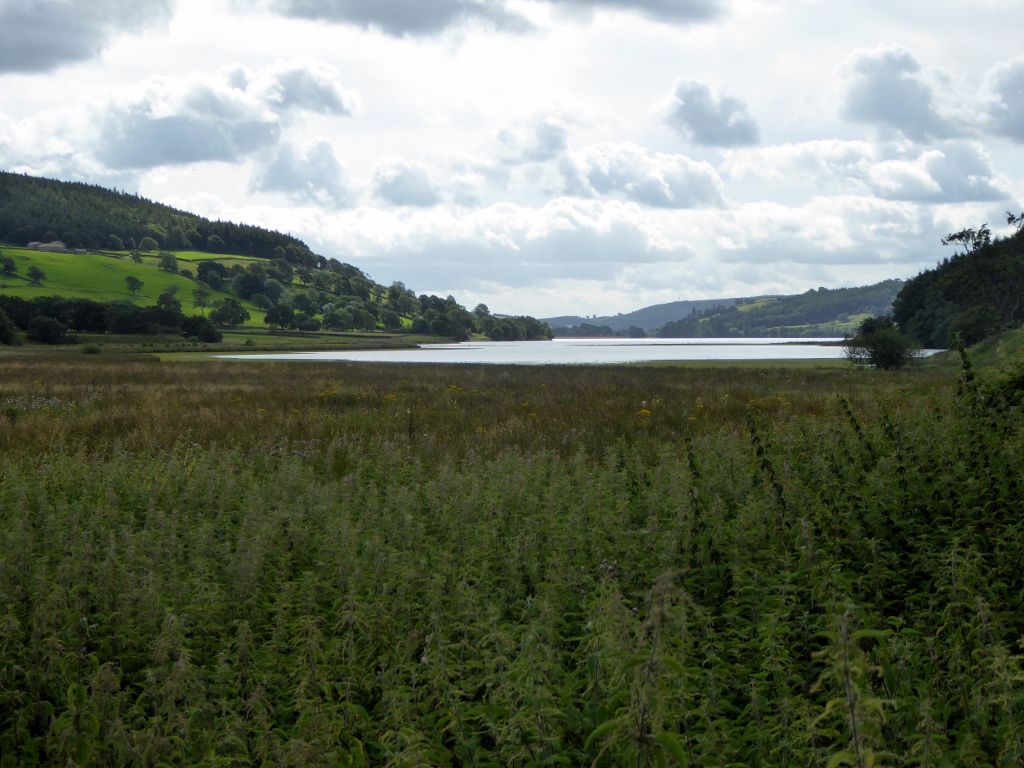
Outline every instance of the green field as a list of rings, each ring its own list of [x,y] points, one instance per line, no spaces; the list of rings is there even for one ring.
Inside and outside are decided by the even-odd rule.
[[[483,766],[658,767],[1018,766],[1024,762],[1023,437],[1020,377],[998,390],[972,372],[925,368],[903,373],[813,368],[418,366],[203,361],[162,364],[151,357],[38,350],[0,352],[0,759],[4,766]]]
[[[0,292],[29,299],[39,296],[59,295],[74,298],[86,298],[98,301],[128,300],[141,306],[155,305],[158,297],[170,285],[176,285],[179,290],[178,297],[186,314],[199,315],[202,311],[191,306],[191,293],[197,284],[187,278],[159,270],[157,254],[143,254],[143,264],[136,265],[124,254],[123,258],[94,254],[85,255],[44,253],[23,249],[3,247],[1,253],[14,259],[18,270],[16,275],[0,275]],[[264,312],[249,302],[242,301],[251,316],[245,325],[252,327],[266,327],[263,323]],[[198,261],[213,258],[208,254],[186,253],[177,254],[182,267],[193,267]],[[24,277],[33,264],[43,270],[47,279],[37,286]],[[135,297],[129,293],[125,284],[125,276],[137,276],[145,285]],[[230,267],[230,262],[242,260],[247,257],[216,257]],[[232,296],[227,293],[215,291],[211,301]]]

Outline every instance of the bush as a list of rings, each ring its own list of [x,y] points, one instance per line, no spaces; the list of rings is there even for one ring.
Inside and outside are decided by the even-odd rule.
[[[67,327],[54,318],[46,317],[34,317],[29,321],[26,334],[29,339],[36,342],[46,344],[60,344],[65,340]]]
[[[82,350],[83,354],[89,355],[94,354],[101,354],[103,348],[98,344],[90,343],[83,346]]]
[[[855,336],[846,340],[845,356],[849,361],[860,367],[868,367],[884,370],[896,370],[904,368],[920,356],[920,351],[910,338],[901,333],[890,315],[865,319]]]
[[[209,319],[202,317],[188,317],[182,324],[182,333],[189,338],[194,338],[204,343],[218,343],[222,341],[223,335],[213,324]]]
[[[20,335],[13,321],[0,309],[0,344],[11,346],[17,345],[21,343]]]

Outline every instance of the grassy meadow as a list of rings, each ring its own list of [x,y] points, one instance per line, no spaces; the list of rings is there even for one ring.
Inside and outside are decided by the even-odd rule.
[[[840,368],[419,366],[185,361],[169,364],[127,356],[39,355],[0,358],[0,765],[123,766],[821,766],[1010,766],[1024,763],[1022,433],[1020,404],[983,398],[972,374],[931,367],[895,374]]]
[[[14,259],[18,269],[16,275],[0,275],[0,293],[31,299],[38,296],[60,295],[69,298],[85,298],[97,301],[130,301],[141,306],[156,305],[158,296],[171,285],[177,286],[183,312],[190,315],[199,315],[202,310],[192,307],[191,294],[197,283],[182,276],[159,270],[157,253],[143,254],[142,264],[135,264],[123,253],[120,258],[93,253],[83,255],[40,252],[3,246],[2,253]],[[194,272],[199,261],[212,259],[209,254],[182,252],[176,254],[181,268],[190,268]],[[265,312],[248,301],[239,302],[250,312],[250,320],[245,323],[246,327],[265,328],[263,321]],[[38,266],[46,275],[47,280],[35,285],[25,276],[31,266]],[[125,282],[126,276],[135,276],[143,282],[143,288],[134,296],[128,291]],[[215,259],[230,267],[232,263],[246,263],[247,257],[229,256]],[[227,292],[212,291],[211,302],[228,297],[238,298]]]

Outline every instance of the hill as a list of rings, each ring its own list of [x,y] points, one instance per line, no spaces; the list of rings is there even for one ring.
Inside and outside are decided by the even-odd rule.
[[[712,307],[701,312],[694,309],[687,318],[663,326],[656,334],[660,337],[670,338],[747,336],[752,337],[780,336],[785,337],[841,336],[854,330],[861,319],[869,316],[889,313],[893,300],[904,284],[899,280],[888,280],[871,286],[835,289],[819,288],[797,295],[745,300],[728,307]]]
[[[160,248],[173,251],[192,250],[273,258],[279,256],[312,269],[318,259],[301,240],[281,233],[254,226],[230,222],[214,221],[130,194],[87,184],[65,182],[0,171],[0,241],[21,245],[31,242],[61,240],[71,248],[133,250],[147,237],[153,238]]]
[[[409,331],[464,340],[476,334],[496,340],[526,340],[549,337],[549,328],[531,317],[494,317],[482,305],[471,313],[451,297],[418,296],[399,281],[384,287],[357,268],[313,253],[301,240],[271,230],[230,222],[213,221],[138,197],[85,184],[56,181],[0,172],[0,295],[7,312],[22,331],[34,317],[50,317],[70,329],[104,332],[99,318],[124,312],[103,312],[91,305],[88,322],[66,302],[43,301],[48,297],[101,303],[127,302],[138,307],[172,308],[157,324],[186,330],[186,315],[203,315],[208,305],[215,324],[243,324],[304,331]],[[50,253],[23,247],[34,241],[50,242],[57,239],[86,253]],[[32,269],[46,276],[33,278]]]
[[[620,335],[634,326],[667,338],[753,336],[841,336],[855,330],[858,322],[865,317],[890,312],[895,297],[903,285],[901,280],[888,280],[871,286],[835,289],[812,289],[803,294],[787,296],[766,296],[683,301],[654,305],[621,315],[590,318],[563,316],[543,319],[553,328],[555,335],[578,335],[582,329],[589,335]]]
[[[957,336],[968,346],[1018,325],[1024,317],[1024,215],[1017,217],[1007,214],[1008,223],[1017,226],[1016,232],[1007,238],[993,238],[986,225],[977,230],[967,229],[943,239],[943,243],[963,246],[963,251],[943,260],[933,269],[924,271],[905,284],[894,302],[893,315],[902,330],[927,347],[944,348],[953,345]]]
[[[580,325],[584,323],[596,326],[607,326],[613,331],[625,330],[633,326],[642,328],[647,331],[653,331],[668,323],[684,318],[695,309],[701,311],[716,306],[728,307],[734,304],[739,299],[733,298],[723,298],[688,301],[679,301],[648,306],[632,312],[608,316],[588,318],[577,316],[561,316],[542,319],[552,327],[559,326],[567,327]]]

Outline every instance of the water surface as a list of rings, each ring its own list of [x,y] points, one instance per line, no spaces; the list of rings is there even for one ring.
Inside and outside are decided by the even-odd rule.
[[[761,360],[766,361],[801,360],[831,360],[843,358],[843,348],[835,343],[842,339],[828,338],[803,339],[755,338],[655,339],[604,338],[600,339],[558,339],[550,341],[512,342],[471,342],[423,345],[415,349],[387,350],[342,350],[217,356],[226,359],[342,361],[353,362],[503,364],[537,365],[562,364],[606,364],[669,361]]]

